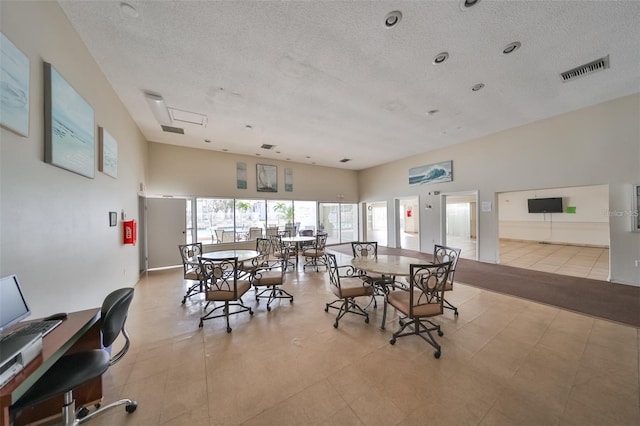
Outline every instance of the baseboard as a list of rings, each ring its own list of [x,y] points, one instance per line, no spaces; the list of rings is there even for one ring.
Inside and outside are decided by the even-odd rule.
[[[609,249],[609,246],[605,245],[587,244],[580,244],[564,242],[556,242],[542,241],[526,240],[520,239],[500,238],[499,241],[518,242],[533,243],[553,245],[571,246],[580,247],[587,247],[594,248]]]

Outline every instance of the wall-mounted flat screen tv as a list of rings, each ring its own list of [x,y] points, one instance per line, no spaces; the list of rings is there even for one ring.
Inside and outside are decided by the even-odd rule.
[[[540,198],[528,199],[528,213],[563,213],[563,208],[562,197],[555,197],[551,198]]]

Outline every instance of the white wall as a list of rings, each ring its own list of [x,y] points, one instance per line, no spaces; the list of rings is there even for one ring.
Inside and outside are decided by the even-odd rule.
[[[608,213],[609,193],[607,185],[597,185],[580,187],[543,189],[528,191],[509,192],[498,194],[499,228],[499,234],[500,238],[519,240],[529,240],[541,242],[560,243],[600,246],[609,246],[609,217]],[[562,197],[565,212],[544,214],[536,213],[528,213],[527,199],[532,198],[546,198],[548,197]],[[576,207],[576,214],[566,213],[568,206]]]
[[[338,202],[338,194],[343,196],[342,203],[357,203],[359,198],[357,172],[349,170],[324,167],[231,154],[149,142],[150,178],[147,193],[153,195],[230,197],[268,199],[316,200],[323,202]],[[278,193],[256,192],[256,164],[276,165],[278,169]],[[247,189],[237,189],[236,178],[236,162],[244,162],[247,166]],[[293,192],[284,192],[284,168],[293,168]]]
[[[361,202],[387,200],[392,207],[395,197],[419,195],[421,208],[421,246],[423,251],[429,251],[434,243],[441,241],[441,195],[433,195],[434,190],[450,193],[478,190],[478,251],[479,261],[499,262],[497,194],[501,192],[590,185],[609,185],[608,208],[613,211],[629,211],[631,207],[631,184],[640,182],[640,95],[636,94],[452,146],[362,171],[359,176]],[[611,216],[609,223],[611,281],[640,286],[640,268],[635,268],[635,260],[640,258],[640,233],[630,233],[630,218]],[[408,183],[408,168],[453,159],[453,182],[411,187]],[[395,241],[394,214],[389,210],[389,242]],[[482,211],[482,202],[491,202],[491,212]],[[428,211],[423,208],[426,203],[434,206]]]
[[[146,142],[94,61],[70,25],[56,2],[35,2],[1,1],[0,6],[1,31],[30,59],[30,128],[28,137],[22,137],[0,128],[0,275],[17,274],[21,281],[35,318],[60,311],[70,311],[99,306],[107,293],[116,288],[135,285],[139,276],[138,247],[122,245],[122,230],[120,220],[117,227],[108,227],[108,212],[124,210],[129,219],[137,219],[137,190],[139,182],[146,182]],[[97,145],[96,150],[96,177],[90,179],[44,163],[43,96],[43,61],[50,62],[56,69],[94,109],[96,125],[103,126],[118,142],[119,157],[118,178],[114,179],[97,171]]]

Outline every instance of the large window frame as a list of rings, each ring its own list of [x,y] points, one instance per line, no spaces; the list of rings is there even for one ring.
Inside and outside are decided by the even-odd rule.
[[[210,197],[195,197],[187,200],[186,214],[187,218],[187,242],[200,242],[206,245],[232,243],[255,240],[257,235],[256,228],[260,229],[259,235],[266,235],[267,226],[277,226],[279,232],[283,232],[288,224],[294,224],[296,230],[311,229],[316,233],[319,228],[318,221],[318,202],[306,200],[278,200]]]

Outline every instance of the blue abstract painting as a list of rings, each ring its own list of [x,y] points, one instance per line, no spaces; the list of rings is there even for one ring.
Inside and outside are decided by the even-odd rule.
[[[54,165],[93,179],[95,175],[95,135],[94,110],[50,64],[45,63],[45,161]]]
[[[413,168],[409,169],[409,184],[411,185],[447,182],[452,181],[452,161],[446,161],[437,163]]]
[[[29,88],[30,68],[29,59],[8,39],[0,32],[0,125],[23,136],[28,136],[29,128]]]

